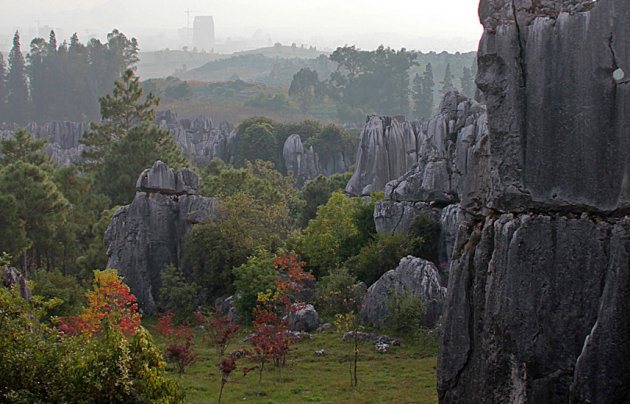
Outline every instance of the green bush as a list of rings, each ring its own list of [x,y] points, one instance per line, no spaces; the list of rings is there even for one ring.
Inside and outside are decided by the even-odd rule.
[[[351,274],[347,268],[334,268],[329,271],[328,275],[324,276],[317,282],[316,295],[316,304],[318,313],[323,316],[331,316],[340,313],[344,314],[353,311],[358,312],[363,296],[361,288],[357,287],[357,279]]]
[[[234,287],[238,296],[235,300],[235,305],[237,310],[243,317],[246,322],[251,321],[251,314],[257,303],[258,293],[266,292],[268,290],[275,290],[276,286],[277,273],[274,263],[275,256],[267,251],[261,251],[255,256],[249,257],[246,263],[233,269],[235,279],[234,282]]]
[[[48,300],[55,298],[61,299],[63,302],[49,311],[50,316],[69,316],[77,314],[85,302],[85,290],[73,276],[64,276],[59,270],[55,270],[48,272],[44,270],[39,270],[34,277],[34,285],[32,291],[33,295],[41,296],[43,299]]]
[[[426,259],[434,263],[438,264],[438,250],[440,227],[438,223],[425,214],[418,214],[413,220],[409,233],[412,240],[411,243],[412,250],[411,255],[417,257]]]
[[[199,300],[199,293],[201,289],[194,281],[188,282],[184,277],[183,272],[170,263],[161,273],[161,281],[162,285],[159,291],[159,295],[161,308],[174,314],[179,321],[184,321],[191,320],[194,316]]]
[[[56,301],[44,302],[35,296],[30,303],[21,298],[17,292],[0,287],[0,402],[11,403],[78,402],[103,403],[119,402],[132,403],[171,403],[184,401],[182,391],[178,383],[167,379],[164,373],[162,357],[153,344],[147,331],[143,329],[128,339],[118,330],[108,326],[103,336],[88,337],[69,337],[42,321],[46,316],[47,309],[53,307]]]
[[[377,234],[373,240],[363,247],[357,255],[350,258],[345,264],[358,279],[364,281],[368,286],[375,282],[387,271],[396,268],[401,258],[409,255],[412,251],[410,244],[410,239],[407,233],[399,232],[392,234]]]
[[[419,330],[422,318],[426,312],[426,305],[421,299],[412,295],[406,290],[402,294],[393,288],[387,302],[387,305],[390,315],[387,322],[394,331],[401,334],[406,334],[413,333]]]

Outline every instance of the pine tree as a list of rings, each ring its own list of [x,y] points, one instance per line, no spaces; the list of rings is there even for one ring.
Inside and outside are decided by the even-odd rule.
[[[474,96],[475,86],[474,79],[470,68],[464,66],[461,79],[461,85],[462,93],[466,96],[471,98]]]
[[[23,124],[27,117],[28,97],[27,81],[25,67],[25,60],[20,48],[20,38],[17,30],[13,39],[13,46],[9,55],[9,65],[7,77],[9,120]]]
[[[441,82],[442,86],[441,90],[440,91],[442,96],[443,96],[450,91],[456,90],[455,89],[453,82],[454,77],[451,71],[450,66],[450,62],[446,67],[444,78]]]
[[[93,122],[91,126],[91,130],[79,141],[89,147],[83,153],[83,157],[91,163],[100,163],[113,143],[123,138],[132,126],[145,122],[152,122],[155,118],[155,106],[159,105],[159,100],[151,92],[142,103],[143,91],[140,87],[139,78],[134,76],[133,70],[129,69],[124,72],[121,80],[116,81],[113,93],[99,99],[101,107],[101,116],[103,121],[100,125]]]
[[[3,56],[0,51],[0,121],[3,121],[5,119],[6,111],[7,106],[6,105],[7,89],[6,84],[6,64]]]
[[[432,69],[432,65],[430,63],[426,65],[422,78],[416,74],[413,83],[413,91],[415,107],[415,114],[417,118],[427,118],[431,116],[432,112],[434,96],[434,82]]]

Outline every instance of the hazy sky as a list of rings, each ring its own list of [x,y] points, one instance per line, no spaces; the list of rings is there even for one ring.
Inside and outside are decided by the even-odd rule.
[[[214,16],[217,38],[251,37],[259,29],[276,41],[301,43],[332,47],[345,44],[356,44],[364,48],[374,47],[381,43],[395,47],[405,46],[409,49],[463,51],[475,50],[482,30],[477,17],[478,1],[473,0],[210,0],[0,0],[0,32],[5,35],[18,28],[26,32],[40,24],[60,29],[66,37],[76,30],[80,34],[89,32],[101,34],[117,27],[129,36],[137,36],[142,48],[142,37],[187,26],[186,10],[190,10],[190,25],[195,15],[210,15]]]

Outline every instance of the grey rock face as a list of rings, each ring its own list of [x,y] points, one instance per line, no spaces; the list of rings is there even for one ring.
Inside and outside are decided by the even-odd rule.
[[[409,122],[400,122],[394,118],[389,117],[369,116],[360,136],[356,160],[357,165],[354,173],[346,188],[346,192],[352,195],[368,195],[373,192],[383,191],[385,184],[392,179],[397,178],[409,170],[417,159],[415,134]]]
[[[319,326],[320,320],[319,316],[313,305],[307,304],[300,308],[296,311],[289,314],[289,326],[290,330],[295,331],[303,331],[307,332],[316,330]]]
[[[200,178],[195,172],[187,168],[183,168],[176,172],[160,160],[156,161],[151,169],[145,169],[138,179],[136,185],[137,192],[156,192],[169,195],[178,194],[196,195],[200,186]]]
[[[355,171],[346,188],[346,192],[352,195],[367,195],[372,192],[385,191],[387,199],[399,201],[432,201],[446,204],[459,201],[463,185],[462,178],[467,175],[469,155],[486,131],[485,107],[455,92],[446,95],[442,101],[437,115],[428,120],[408,122],[389,117],[370,116],[361,133],[357,154]]]
[[[441,402],[570,402],[625,402],[630,388],[627,382],[629,343],[626,336],[630,321],[620,314],[627,306],[628,284],[628,263],[630,239],[630,221],[626,219],[612,222],[589,218],[586,214],[579,218],[551,215],[506,214],[496,219],[488,218],[474,231],[472,227],[462,232],[456,255],[460,257],[452,263],[444,322],[440,344],[438,374],[438,386]]]
[[[215,301],[215,307],[217,310],[217,312],[223,315],[227,315],[228,319],[231,323],[239,323],[242,319],[236,308],[234,298],[235,300],[235,296],[230,296],[226,298],[217,298]],[[236,298],[238,299],[240,295],[237,294]]]
[[[157,307],[154,293],[161,285],[160,272],[169,264],[179,265],[184,236],[197,222],[217,216],[219,209],[218,199],[202,197],[185,192],[179,195],[174,193],[178,188],[176,179],[183,178],[183,186],[190,192],[198,187],[199,180],[194,172],[184,169],[176,173],[158,160],[151,170],[145,170],[138,180],[140,190],[136,195],[132,203],[117,210],[113,217],[104,237],[108,258],[108,268],[114,268],[123,277],[145,313],[154,313]]]
[[[419,298],[426,303],[426,315],[422,321],[423,325],[430,326],[434,324],[441,315],[446,296],[446,288],[440,286],[437,267],[429,261],[409,256],[402,259],[396,269],[388,271],[376,282],[368,288],[360,314],[360,319],[364,323],[380,327],[388,324],[388,318],[390,314],[387,304],[393,290],[403,295],[408,294]]]
[[[301,188],[306,182],[322,174],[328,177],[334,174],[346,172],[353,163],[354,165],[354,160],[349,152],[343,149],[333,150],[329,153],[325,153],[321,155],[314,150],[313,146],[305,147],[301,141],[301,137],[297,134],[293,134],[288,137],[283,146],[283,158],[286,172],[291,171],[296,179],[296,185]]]
[[[423,202],[396,202],[388,200],[375,202],[374,213],[374,219],[377,232],[382,233],[388,233],[392,234],[398,231],[405,231],[410,229],[414,218],[420,214],[424,214],[437,222],[439,221],[441,214],[439,209],[431,206],[427,203]]]
[[[626,124],[630,109],[630,90],[624,78],[616,82],[612,73],[618,68],[630,72],[630,52],[627,45],[630,16],[630,2],[615,0],[592,2],[573,1],[482,0],[479,15],[486,29],[478,52],[479,70],[476,81],[487,103],[487,135],[480,139],[470,161],[470,171],[478,175],[465,178],[461,202],[463,209],[480,216],[460,226],[451,263],[448,293],[438,359],[438,390],[441,403],[486,402],[544,403],[549,402],[590,403],[626,403],[630,394],[630,321],[627,315],[630,271],[630,220],[624,216],[629,206],[628,129]]]
[[[608,212],[629,207],[630,201],[628,146],[629,138],[626,124],[630,90],[623,80],[616,82],[612,73],[618,68],[630,74],[630,55],[625,44],[630,28],[627,18],[630,6],[626,1],[608,0],[596,2],[551,1],[547,2],[517,1],[517,19],[510,15],[511,1],[482,1],[480,12],[487,29],[479,45],[479,72],[476,80],[487,101],[490,152],[484,162],[491,187],[488,195],[471,195],[483,200],[483,207],[501,211],[523,211],[531,207],[571,210],[577,208],[590,211]],[[542,3],[558,9],[559,13],[541,14]],[[585,3],[589,12],[571,12],[571,7]]]
[[[29,286],[26,279],[17,269],[13,267],[4,266],[0,268],[0,273],[3,287],[10,289],[17,288],[20,296],[27,301],[30,301],[32,294]]]

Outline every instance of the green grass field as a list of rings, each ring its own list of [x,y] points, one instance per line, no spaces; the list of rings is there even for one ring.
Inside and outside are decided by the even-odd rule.
[[[351,345],[334,332],[313,333],[313,339],[305,339],[294,343],[281,374],[273,365],[266,365],[261,384],[261,395],[257,397],[258,373],[257,369],[244,377],[241,371],[234,371],[224,389],[222,403],[246,402],[269,403],[437,403],[436,376],[437,343],[435,337],[422,334],[405,338],[402,346],[390,348],[388,353],[377,353],[373,344],[361,344],[359,348],[360,355],[358,365],[358,387],[350,386]],[[190,403],[217,403],[220,386],[219,370],[216,366],[217,359],[214,348],[203,342],[198,329],[195,341],[198,355],[196,362],[186,370],[180,381],[186,393],[186,401]],[[250,348],[249,343],[239,344],[238,340],[229,347],[228,352],[241,348]],[[253,362],[244,359],[239,361],[238,366],[254,366]],[[175,379],[179,377],[174,369],[168,366],[169,376]],[[316,357],[313,351],[325,349],[325,357]],[[163,341],[156,337],[159,346],[164,347]]]

